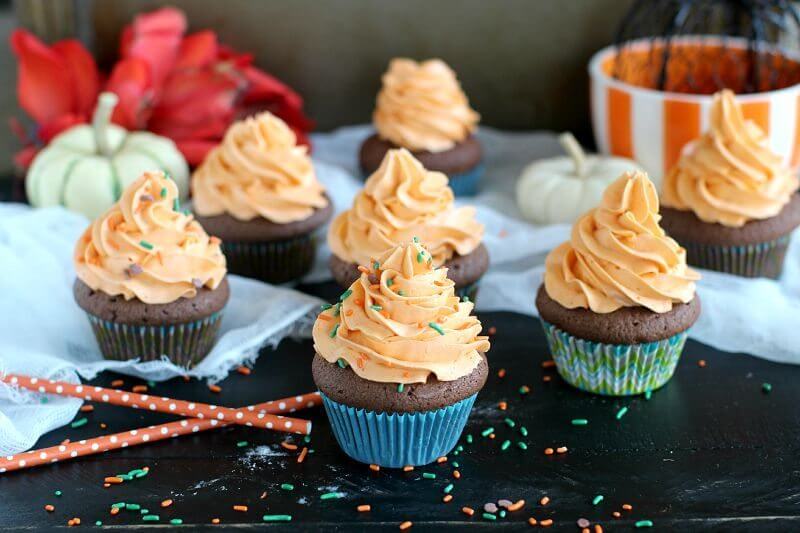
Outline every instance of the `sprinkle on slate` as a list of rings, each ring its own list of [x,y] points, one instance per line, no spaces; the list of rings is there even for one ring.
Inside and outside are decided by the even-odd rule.
[[[579,418],[577,419],[572,419],[570,423],[574,426],[583,426],[588,425],[588,420],[586,419]]]
[[[512,428],[513,428],[517,425],[516,424],[513,420],[509,418],[505,418],[504,421],[506,425]]]
[[[294,485],[286,483],[284,483],[280,485],[280,487],[281,489],[287,491],[293,491],[294,489]]]
[[[361,504],[356,507],[357,512],[367,512],[371,511],[371,505],[367,504]]]
[[[289,522],[293,519],[291,515],[262,515],[262,521],[267,522]]]
[[[154,248],[153,244],[149,243],[148,241],[142,240],[139,243],[142,247],[148,250],[152,250]]]
[[[629,407],[625,406],[618,410],[615,416],[617,420],[619,420],[628,412],[628,408]]]
[[[507,402],[503,401],[502,401],[498,403],[498,408],[503,411],[507,410],[508,406]]]
[[[526,385],[522,385],[518,390],[519,393],[523,395],[525,395],[529,393],[530,391],[530,387]]]
[[[248,510],[248,506],[244,505],[233,505],[233,510],[239,512],[247,512]]]
[[[770,393],[772,389],[772,385],[769,383],[765,383],[767,382],[763,383],[761,388],[764,393]]]
[[[341,492],[327,492],[329,493],[322,494],[320,497],[321,500],[323,500],[340,499],[345,497],[345,493]]]
[[[629,504],[623,504],[622,507],[622,509],[628,511],[630,511],[634,508]]]
[[[424,472],[421,476],[425,479],[436,479],[436,474],[427,472]]]
[[[486,512],[482,514],[482,516],[483,518],[490,521],[495,521],[497,520],[497,516],[491,513]]]
[[[329,337],[332,338],[336,337],[340,324],[336,323],[329,334]],[[339,361],[342,361],[342,359],[339,359]],[[341,363],[340,366],[342,366]]]
[[[546,520],[541,520],[539,524],[543,527],[548,527],[552,525],[553,524],[553,520],[551,519],[544,519]]]
[[[181,525],[183,524],[183,520],[179,518],[175,518],[170,520],[170,524],[173,525]]]
[[[511,446],[511,442],[510,440],[506,440],[502,443],[501,447],[501,451],[505,451]]]
[[[648,528],[653,527],[654,523],[650,520],[642,520],[635,522],[634,526],[637,528]]]
[[[520,434],[524,436],[528,436],[528,431],[526,427],[524,426],[520,426],[519,430]]]
[[[399,525],[399,529],[402,530],[406,530],[412,527],[413,523],[410,521],[404,521]]]
[[[464,506],[466,507],[462,507],[461,511],[468,516],[473,516],[475,512],[474,509]]]
[[[53,512],[55,511],[55,507],[52,505],[50,504],[48,504],[44,506],[44,509],[48,512]]]
[[[403,467],[403,471],[405,472],[409,472],[414,471],[414,466],[410,465],[407,465]]]
[[[87,424],[89,419],[85,418],[81,418],[81,419],[76,420],[70,424],[71,428],[78,428],[83,426]]]
[[[556,453],[561,454],[566,453],[568,450],[569,449],[565,446],[561,446],[556,449]]]
[[[248,446],[249,442],[247,441],[240,441],[236,443],[236,446],[240,448]]]
[[[498,508],[496,504],[492,502],[485,503],[483,508],[485,512],[491,513],[493,514],[497,512]]]
[[[646,400],[650,400],[652,396],[652,391],[650,390],[646,390],[644,394],[645,401]]]
[[[697,361],[697,363],[700,368],[702,368],[706,367],[707,364],[705,360],[701,359]]]
[[[481,434],[483,437],[487,437],[488,436],[494,432],[494,428],[493,427],[489,427],[484,430],[483,430]]]
[[[602,495],[597,495],[593,498],[592,503],[592,504],[596,506],[604,500],[604,496]]]
[[[157,515],[147,514],[149,515],[144,515],[142,518],[143,521],[160,521],[160,517],[161,516]]]
[[[442,499],[443,503],[448,503],[453,500],[453,495],[451,494],[445,494]]]
[[[397,392],[402,393],[404,390],[404,385],[403,383],[399,383],[397,386]]]
[[[171,499],[166,499],[162,501],[160,505],[163,509],[164,508],[171,506],[173,504],[173,500]]]
[[[208,387],[210,391],[215,393],[219,393],[223,390],[222,389],[219,385],[213,384],[209,384]]]
[[[523,450],[527,450],[528,447],[526,443],[521,441],[520,440],[517,444],[518,447]]]
[[[545,506],[550,502],[550,498],[547,496],[543,496],[540,501],[540,505]]]
[[[449,483],[448,485],[444,487],[443,491],[445,494],[449,494],[454,489],[454,485],[453,483]]]
[[[430,322],[428,325],[438,333],[441,335],[445,335],[445,333],[443,329],[439,325],[434,322]]]

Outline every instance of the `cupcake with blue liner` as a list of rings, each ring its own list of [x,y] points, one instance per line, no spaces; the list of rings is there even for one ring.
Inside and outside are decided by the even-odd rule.
[[[363,266],[361,275],[333,306],[325,306],[314,325],[313,336],[316,353],[312,366],[314,380],[321,393],[333,432],[343,451],[357,461],[388,467],[428,464],[452,450],[461,434],[477,395],[488,377],[488,365],[485,354],[490,348],[488,338],[480,335],[482,327],[477,318],[471,315],[474,305],[455,296],[453,282],[447,278],[447,268],[434,268],[430,254],[418,241],[392,248],[369,266]]]
[[[766,135],[754,122],[745,120],[741,105],[737,103],[732,92],[727,90],[714,95],[710,115],[709,128],[701,137],[687,146],[681,158],[664,179],[662,222],[664,229],[686,249],[689,264],[699,267],[746,277],[778,278],[781,273],[791,234],[800,224],[800,197],[797,193],[799,183],[796,173],[769,147]]]
[[[376,132],[362,143],[359,157],[361,169],[366,177],[372,174],[380,165],[386,153],[391,149],[406,148],[428,169],[445,173],[450,179],[450,185],[457,196],[468,196],[476,194],[483,169],[481,144],[474,135],[480,118],[470,105],[453,70],[443,60],[435,59],[419,62],[404,58],[391,60],[388,70],[382,77],[382,88],[378,95],[373,120]]]
[[[199,222],[211,233],[221,238],[230,272],[270,283],[282,283],[299,279],[312,268],[316,250],[316,231],[331,219],[333,211],[332,205],[317,177],[307,146],[298,145],[296,135],[284,121],[267,111],[233,124],[226,133],[222,143],[211,151],[192,176],[193,210]]]
[[[359,265],[370,265],[386,251],[415,237],[425,243],[433,259],[433,266],[447,266],[449,278],[454,282],[457,295],[475,301],[480,280],[489,267],[489,254],[482,242],[485,227],[476,220],[476,208],[469,206],[456,207],[446,174],[428,170],[406,149],[392,149],[386,153],[380,166],[369,178],[354,200],[351,209],[341,213],[335,218],[328,231],[328,243],[331,249],[330,266],[334,279],[345,289],[360,277]]]
[[[701,307],[695,288],[699,275],[686,265],[686,252],[659,227],[659,203],[655,187],[643,172],[625,173],[606,189],[600,206],[584,214],[573,226],[570,239],[553,250],[546,258],[544,281],[537,294],[536,303],[551,352],[559,373],[570,384],[580,389],[597,394],[620,396],[643,393],[663,386],[673,375],[686,340],[689,328],[697,321]]]
[[[117,203],[92,222],[76,244],[74,261],[77,277],[73,288],[76,302],[86,312],[104,358],[115,360],[157,360],[165,357],[176,364],[188,368],[200,361],[212,348],[219,330],[223,310],[229,298],[226,263],[218,238],[209,236],[192,216],[180,209],[177,184],[160,172],[147,172],[128,186]]]

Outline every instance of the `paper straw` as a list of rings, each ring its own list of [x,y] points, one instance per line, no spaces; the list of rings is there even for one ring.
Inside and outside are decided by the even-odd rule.
[[[193,418],[147,427],[36,450],[32,450],[15,455],[0,458],[0,474],[17,470],[64,461],[105,452],[200,432],[233,424],[233,421],[221,421],[214,419]],[[242,408],[248,411],[267,414],[285,413],[321,405],[322,401],[318,392],[271,401]]]
[[[14,374],[5,374],[0,380],[29,390],[58,395],[80,398],[85,400],[190,417],[203,419],[207,418],[230,422],[236,424],[269,429],[277,431],[307,435],[311,430],[311,422],[306,420],[277,416],[266,413],[258,413],[242,409],[236,409],[130,392],[121,390],[62,382]]]

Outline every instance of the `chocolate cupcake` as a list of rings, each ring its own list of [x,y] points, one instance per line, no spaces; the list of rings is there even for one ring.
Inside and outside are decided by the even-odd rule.
[[[192,175],[193,209],[199,222],[210,232],[221,237],[230,272],[272,283],[281,283],[298,279],[312,269],[316,245],[315,232],[331,218],[333,209],[322,185],[318,182],[307,147],[298,145],[295,134],[283,121],[267,111],[232,125],[221,144],[210,152],[203,163]]]
[[[552,355],[561,376],[575,387],[598,394],[618,396],[642,393],[663,386],[674,373],[689,330],[700,314],[700,302],[695,293],[695,283],[700,276],[686,265],[685,250],[665,234],[659,224],[659,207],[656,189],[643,172],[625,174],[606,189],[600,206],[588,212],[575,223],[570,240],[555,248],[546,258],[544,282],[537,295],[536,303]]]
[[[118,202],[89,226],[77,243],[74,256],[77,279],[74,286],[75,301],[87,314],[104,357],[115,360],[139,359],[143,361],[157,360],[165,356],[179,366],[190,367],[202,360],[212,348],[221,323],[222,311],[229,298],[225,261],[218,238],[208,236],[195,219],[179,210],[177,185],[161,172],[148,172],[128,186]]]
[[[474,134],[480,117],[470,106],[455,74],[444,61],[433,59],[419,63],[410,59],[393,59],[382,78],[383,86],[378,95],[373,120],[377,132],[364,142],[360,151],[360,165],[365,176],[372,174],[380,165],[389,149],[406,148],[428,169],[449,175],[451,186],[457,196],[476,194],[482,169],[482,148]]]
[[[447,278],[447,268],[434,268],[430,253],[417,242],[392,248],[377,260],[378,265],[364,266],[362,274],[333,306],[326,306],[314,325],[313,336],[316,353],[312,366],[314,380],[320,391],[335,436],[344,452],[356,460],[385,467],[428,464],[452,450],[461,434],[477,395],[489,375],[485,353],[490,349],[488,338],[480,335],[482,327],[477,318],[470,315],[474,304],[462,301],[455,295],[453,282]]]
[[[687,146],[683,155],[664,179],[662,223],[665,230],[686,248],[689,263],[699,267],[742,276],[776,278],[780,276],[792,231],[800,225],[800,199],[796,193],[799,183],[795,173],[768,146],[766,137],[756,124],[746,120],[731,91],[727,90],[715,94],[711,108],[709,129],[701,138]]]
[[[488,252],[481,242],[484,227],[476,221],[474,207],[454,208],[454,195],[448,184],[448,179],[443,173],[429,171],[404,148],[387,152],[381,165],[368,179],[363,189],[355,198],[351,209],[339,214],[329,228],[328,243],[332,252],[330,263],[333,276],[343,288],[349,287],[359,276],[358,266],[371,264],[387,250],[401,243],[417,238],[426,244],[431,252],[434,266],[447,266],[458,295],[474,300],[478,289],[478,282],[489,266]]]

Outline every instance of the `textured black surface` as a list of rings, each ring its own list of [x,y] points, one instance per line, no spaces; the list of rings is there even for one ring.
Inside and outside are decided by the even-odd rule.
[[[296,464],[296,454],[277,446],[284,437],[251,428],[228,428],[56,465],[0,476],[0,524],[13,530],[65,527],[68,519],[78,515],[86,528],[99,519],[107,526],[135,526],[140,530],[156,528],[128,510],[110,517],[108,507],[118,501],[136,502],[160,515],[163,523],[178,516],[195,531],[215,517],[241,531],[262,527],[261,515],[287,513],[295,517],[285,530],[395,530],[404,519],[414,521],[413,530],[527,529],[527,518],[554,519],[553,531],[577,531],[576,520],[582,517],[603,523],[605,531],[632,530],[635,520],[653,519],[656,531],[797,531],[800,527],[800,449],[799,368],[745,356],[720,353],[694,342],[689,342],[674,379],[648,401],[641,397],[616,399],[591,396],[568,387],[553,370],[540,367],[549,357],[538,320],[513,313],[482,313],[484,325],[498,328],[489,354],[492,371],[467,428],[476,441],[457,457],[462,478],[453,480],[451,464],[438,464],[409,473],[386,471],[375,472],[346,458],[335,445],[321,409],[314,413],[313,453],[304,464]],[[274,351],[264,350],[251,376],[231,374],[219,395],[209,391],[202,382],[176,380],[155,386],[155,394],[237,406],[311,390],[312,343],[287,340]],[[63,428],[43,437],[36,447],[172,420],[169,416],[98,405],[82,429]],[[527,500],[525,508],[493,523],[460,513],[465,504],[478,510],[484,503],[502,498]],[[148,465],[152,469],[147,477],[104,490],[103,477]],[[344,499],[320,501],[319,495],[332,489],[347,493]],[[618,521],[611,516],[624,502],[634,507]],[[545,447],[568,446],[567,454],[545,456]],[[443,488],[453,482],[453,502],[442,504]],[[481,438],[481,430],[493,425],[497,439]],[[121,376],[105,373],[95,382],[105,385]],[[356,513],[355,506],[366,502],[373,506],[370,513]],[[340,292],[332,283],[321,289],[329,298]],[[587,427],[571,426],[572,418],[588,418]],[[259,456],[254,451],[269,445],[272,457]],[[231,510],[234,504],[250,505],[247,514]],[[168,510],[158,506],[165,497],[176,501]],[[614,414],[625,405],[629,412],[618,422]],[[295,484],[294,492],[280,491],[281,482]],[[422,479],[423,470],[438,474],[435,480]],[[506,452],[499,451],[505,438],[514,443]],[[123,376],[126,388],[142,382]],[[762,393],[762,382],[772,383],[772,393]],[[545,508],[537,503],[545,494],[552,500]],[[514,430],[503,423],[506,416],[517,422]],[[517,429],[526,425],[530,435],[524,439]],[[594,507],[591,500],[600,493],[605,499]],[[57,506],[54,514],[43,511],[47,503]],[[518,440],[529,444],[527,452],[516,447]],[[526,396],[517,391],[525,384],[532,389]],[[497,408],[500,401],[509,402],[507,412]],[[250,445],[239,449],[237,442],[246,440]],[[504,367],[505,379],[496,374]]]

